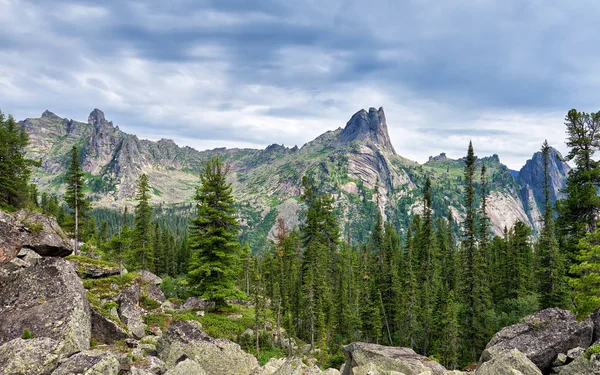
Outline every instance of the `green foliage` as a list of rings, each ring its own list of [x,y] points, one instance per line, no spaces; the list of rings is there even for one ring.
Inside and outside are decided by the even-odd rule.
[[[586,349],[585,356],[587,359],[590,359],[593,354],[599,354],[600,352],[600,344],[597,344],[593,345]]]
[[[67,229],[75,237],[75,255],[78,255],[78,241],[82,239],[81,235],[81,228],[88,218],[88,212],[91,207],[90,202],[85,199],[84,187],[84,174],[80,166],[80,156],[77,147],[73,145],[71,153],[71,162],[66,177],[65,182],[67,186],[64,199],[70,211],[65,224]]]
[[[152,232],[151,228],[152,220],[152,209],[149,203],[150,198],[149,193],[150,189],[147,176],[143,173],[139,178],[137,183],[136,196],[135,196],[137,203],[135,208],[134,219],[135,224],[132,233],[131,248],[131,252],[129,260],[132,265],[144,269],[148,268],[152,269]]]
[[[25,149],[29,143],[29,139],[27,134],[23,128],[19,126],[13,117],[9,115],[7,119],[0,110],[0,209],[11,211],[16,209],[25,207],[30,201],[30,191],[29,180],[31,173],[31,167],[40,165],[38,163],[25,157]]]
[[[576,259],[578,263],[571,266],[571,273],[577,277],[570,279],[570,286],[576,291],[575,298],[576,309],[579,317],[584,317],[600,306],[600,229],[596,229],[595,231],[586,235],[579,243],[579,253]]]
[[[161,307],[161,303],[150,298],[146,293],[142,293],[140,297],[140,306],[145,309],[148,310],[154,310],[160,307]]]
[[[27,328],[24,328],[23,331],[21,338],[25,340],[31,339],[35,337],[33,333]]]
[[[217,308],[222,308],[228,299],[242,298],[245,294],[235,287],[235,279],[238,274],[240,246],[237,236],[239,224],[235,216],[234,202],[231,186],[226,180],[229,170],[229,166],[224,166],[218,158],[214,158],[206,163],[200,177],[201,187],[197,189],[197,193],[195,199],[197,203],[197,215],[192,221],[190,232],[191,239],[190,243],[191,259],[188,275],[189,287],[194,294],[215,302]]]
[[[171,299],[176,298],[183,299],[188,295],[187,286],[187,282],[185,277],[181,276],[177,278],[167,276],[163,278],[163,282],[159,286],[162,291],[167,299]]]
[[[143,319],[145,324],[149,327],[158,327],[163,333],[167,331],[167,324],[172,317],[168,314],[164,313],[149,313],[144,315]]]

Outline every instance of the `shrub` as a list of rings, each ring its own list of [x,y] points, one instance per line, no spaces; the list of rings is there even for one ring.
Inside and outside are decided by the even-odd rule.
[[[147,310],[152,310],[156,309],[161,306],[161,303],[150,298],[147,294],[143,293],[142,294],[140,298],[140,306]]]
[[[34,334],[27,328],[24,328],[23,331],[23,333],[21,337],[22,339],[26,340],[34,338]]]

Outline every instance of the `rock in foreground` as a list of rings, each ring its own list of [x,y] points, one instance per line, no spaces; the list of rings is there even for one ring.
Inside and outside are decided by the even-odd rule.
[[[19,338],[10,341],[0,346],[0,373],[5,374],[40,375],[46,375],[51,373],[61,359],[60,346],[59,342],[50,338],[44,337],[40,337],[26,340]]]
[[[495,357],[479,366],[475,374],[478,375],[513,375],[517,374],[522,375],[543,375],[536,365],[517,349],[513,349],[509,351],[501,353]]]
[[[98,350],[88,350],[76,354],[70,357],[55,370],[51,375],[70,375],[74,374],[95,375],[117,375],[119,371],[119,362],[115,356],[112,353]]]
[[[91,332],[90,314],[89,307],[81,279],[78,277],[73,264],[61,258],[48,257],[40,259],[30,267],[9,274],[0,279],[0,344],[22,336],[24,329],[31,331],[35,337],[48,337],[54,339],[60,343],[60,353],[66,356],[89,348]]]
[[[409,348],[397,347],[389,347],[380,345],[358,342],[343,346],[343,351],[346,358],[346,362],[342,375],[354,375],[371,373],[376,374],[380,373],[385,374],[390,373],[393,371],[407,375],[417,375],[427,373],[434,375],[443,375],[447,370],[438,363],[424,356],[419,355]]]

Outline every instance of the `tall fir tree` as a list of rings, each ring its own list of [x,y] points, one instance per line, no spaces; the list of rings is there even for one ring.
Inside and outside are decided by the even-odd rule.
[[[143,271],[148,266],[153,269],[153,249],[152,228],[152,208],[149,203],[150,199],[150,188],[147,175],[143,174],[138,178],[135,198],[137,202],[134,214],[134,226],[132,236],[132,264],[137,267],[141,266]]]
[[[90,202],[85,199],[84,186],[84,174],[80,167],[78,147],[73,146],[71,152],[71,161],[66,178],[67,189],[64,198],[71,213],[68,217],[67,225],[74,237],[74,245],[75,255],[78,255],[79,243],[81,236],[81,228],[89,216],[87,213],[91,207]]]
[[[235,287],[239,264],[240,248],[238,237],[239,224],[235,216],[234,202],[231,185],[226,179],[229,172],[229,166],[225,166],[218,158],[213,158],[205,164],[200,176],[201,185],[198,189],[195,197],[197,213],[191,224],[190,231],[191,240],[190,247],[192,253],[188,275],[188,281],[194,294],[215,302],[216,308],[220,309],[226,305],[226,300],[240,298],[245,294]]]

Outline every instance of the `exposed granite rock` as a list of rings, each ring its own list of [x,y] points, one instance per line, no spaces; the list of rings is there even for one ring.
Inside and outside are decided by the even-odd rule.
[[[73,355],[60,365],[51,375],[117,375],[119,371],[119,362],[113,354],[109,352],[98,350],[88,350]]]
[[[590,361],[584,356],[580,356],[570,363],[564,366],[552,368],[553,372],[559,375],[596,375],[592,371],[592,367]]]
[[[248,374],[259,366],[255,357],[244,352],[238,344],[226,339],[214,339],[201,331],[199,323],[195,321],[176,321],[159,340],[157,344],[158,357],[164,361],[168,367],[172,367],[183,358],[190,358],[196,362],[210,375],[233,375]]]
[[[593,324],[590,318],[580,323],[576,320],[572,312],[556,308],[550,308],[525,317],[517,324],[504,328],[494,335],[481,356],[480,363],[483,363],[505,352],[515,348],[522,352],[543,372],[549,371],[553,361],[559,353],[564,353],[573,348],[580,347],[587,347],[592,343]]]
[[[500,352],[488,361],[479,366],[474,374],[476,375],[542,375],[542,373],[538,367],[525,355],[515,348],[508,351]]]
[[[59,342],[61,348],[60,353],[66,356],[89,348],[91,328],[89,307],[81,279],[77,275],[73,264],[63,259],[54,257],[41,258],[32,266],[21,271],[12,273],[5,277],[0,279],[0,323],[0,344],[21,336],[25,328],[29,329],[36,337],[50,337]]]
[[[112,343],[114,341],[125,339],[131,337],[131,334],[112,319],[104,316],[93,307],[91,309],[91,334],[98,342],[108,344]]]
[[[166,298],[164,294],[160,288],[155,284],[146,284],[148,285],[144,285],[143,290],[148,296],[150,298],[155,301],[162,303],[166,302]]]
[[[158,285],[162,284],[162,279],[153,273],[147,270],[143,270],[142,272],[141,270],[141,275],[143,282],[145,282],[153,284]]]
[[[181,307],[181,309],[208,309],[214,307],[214,302],[203,299],[196,297],[189,297]]]
[[[13,216],[1,210],[0,211],[0,264],[7,263],[16,257],[21,248],[21,234],[17,222]]]
[[[55,368],[62,357],[61,352],[62,352],[60,342],[47,337],[39,337],[26,340],[19,338],[6,342],[0,346],[0,373],[7,375],[50,375]]]
[[[145,336],[145,327],[143,319],[143,310],[139,307],[140,293],[141,285],[140,287],[141,280],[138,279],[137,282],[122,290],[120,294],[117,297],[117,301],[120,305],[119,306],[118,313],[121,320],[128,328],[131,333],[137,338],[141,338]]]
[[[378,109],[371,107],[368,112],[362,109],[352,116],[339,136],[339,142],[348,143],[355,141],[365,142],[375,144],[384,150],[395,154],[388,132],[386,119],[384,111],[382,107]]]
[[[22,242],[21,246],[30,249],[43,256],[58,256],[63,257],[72,254],[72,247],[68,240],[67,236],[57,222],[55,218],[35,212],[31,212],[23,210],[19,210],[13,216],[24,225],[21,238]]]
[[[346,358],[346,363],[342,375],[352,375],[365,374],[369,371],[380,372],[384,373],[387,372],[395,371],[408,375],[417,375],[425,372],[429,372],[433,375],[441,375],[445,373],[446,369],[438,363],[424,356],[419,355],[410,348],[396,347],[391,347],[373,344],[358,342],[343,346],[343,351]]]
[[[168,371],[165,375],[209,375],[204,370],[201,365],[197,363],[190,359],[186,359],[176,364],[174,368]]]

